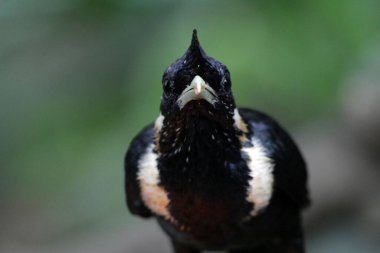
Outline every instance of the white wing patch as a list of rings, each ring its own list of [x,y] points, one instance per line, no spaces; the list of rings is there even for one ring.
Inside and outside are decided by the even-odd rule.
[[[157,132],[161,131],[163,124],[164,118],[165,118],[161,113],[158,118],[157,118],[155,122],[154,127],[156,131]]]
[[[157,154],[153,152],[153,144],[147,148],[146,153],[142,156],[138,163],[139,171],[137,176],[140,183],[141,196],[146,206],[154,213],[162,216],[168,219],[168,220],[172,220],[169,212],[167,208],[169,204],[169,200],[167,192],[163,188],[159,186],[159,172],[157,166]]]
[[[247,133],[248,131],[247,125],[246,124],[242,119],[238,111],[238,109],[236,109],[235,108],[233,117],[234,121],[234,126],[238,129],[240,129],[243,133]]]
[[[272,195],[273,189],[273,172],[274,164],[272,160],[265,154],[265,149],[259,141],[253,138],[252,141],[253,147],[243,148],[242,151],[246,152],[249,157],[250,161],[248,162],[248,166],[250,171],[249,175],[253,178],[249,181],[249,185],[247,193],[247,201],[253,203],[254,207],[251,213],[252,217],[256,215],[264,208],[268,205]]]

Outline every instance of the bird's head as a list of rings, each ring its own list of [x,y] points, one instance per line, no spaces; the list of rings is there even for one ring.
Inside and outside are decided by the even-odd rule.
[[[196,31],[194,29],[191,44],[184,55],[168,67],[162,78],[163,92],[160,109],[161,115],[156,122],[156,129],[158,130],[160,147],[168,152],[183,144],[186,135],[192,134],[190,139],[194,137],[194,134],[201,132],[202,136],[209,135],[206,138],[214,139],[218,132],[225,135],[228,140],[235,139],[236,129],[236,123],[239,119],[231,89],[231,85],[230,74],[226,66],[220,62],[208,56],[202,48],[198,40]]]
[[[232,95],[231,88],[230,74],[226,66],[218,61],[208,56],[202,48],[198,40],[196,30],[194,30],[190,47],[187,50],[184,55],[168,67],[163,76],[162,80],[163,88],[163,92],[161,104],[161,113],[165,116],[177,116],[181,115],[185,117],[189,112],[199,112],[205,115],[212,115],[216,113],[226,114],[233,113],[235,107],[235,103]]]

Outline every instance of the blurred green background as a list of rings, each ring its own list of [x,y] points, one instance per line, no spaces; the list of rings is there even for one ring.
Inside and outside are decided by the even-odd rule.
[[[131,217],[125,208],[123,186],[123,156],[132,137],[145,125],[157,118],[161,91],[161,76],[168,65],[183,54],[189,45],[193,28],[197,28],[200,41],[207,53],[227,65],[230,69],[235,97],[239,105],[257,108],[274,116],[296,136],[305,151],[306,157],[315,157],[312,151],[316,132],[329,139],[354,121],[344,121],[344,115],[351,115],[351,105],[363,104],[378,90],[380,49],[380,2],[376,0],[357,0],[281,1],[267,0],[247,1],[95,0],[58,0],[10,1],[2,0],[0,4],[0,150],[1,157],[0,180],[0,252],[145,252],[139,245],[157,241],[164,251],[168,247],[160,232],[155,230],[155,225]],[[310,218],[309,252],[363,252],[378,252],[380,245],[371,236],[379,235],[367,227],[359,234],[356,226],[344,220],[322,229],[317,226],[321,215]],[[375,105],[366,106],[370,118],[379,118],[379,97],[374,97]],[[360,149],[365,153],[373,147],[364,142]],[[367,91],[358,99],[356,87],[361,87],[358,92]],[[323,182],[315,182],[312,186],[323,187]],[[347,210],[333,212],[341,217]],[[378,135],[370,135],[369,140],[378,139]],[[344,183],[339,175],[335,183]],[[352,90],[354,95],[343,95]],[[357,168],[362,174],[365,168]],[[328,131],[332,125],[335,131]]]

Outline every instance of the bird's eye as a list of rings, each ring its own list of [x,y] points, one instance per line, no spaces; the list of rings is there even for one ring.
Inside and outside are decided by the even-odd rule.
[[[167,96],[170,94],[171,90],[170,81],[166,79],[165,81],[164,79],[163,86],[164,95]]]
[[[221,81],[222,86],[226,89],[229,89],[231,86],[231,84],[228,78],[227,77],[223,77]]]

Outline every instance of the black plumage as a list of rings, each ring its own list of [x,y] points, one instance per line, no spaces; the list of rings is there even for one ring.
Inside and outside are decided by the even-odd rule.
[[[191,45],[184,55],[168,68],[163,77],[163,92],[160,109],[161,113],[155,123],[146,127],[135,137],[130,146],[125,159],[125,185],[128,207],[132,213],[144,217],[154,216],[173,242],[174,249],[176,253],[199,252],[206,250],[227,250],[231,252],[246,252],[297,253],[304,252],[301,216],[301,211],[309,204],[305,163],[297,147],[285,130],[269,116],[251,109],[237,109],[233,98],[229,71],[224,65],[207,55],[200,46],[195,30]]]

